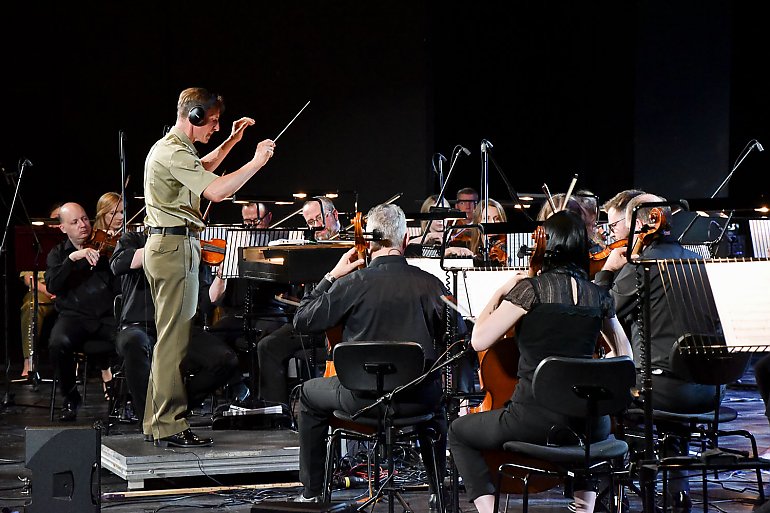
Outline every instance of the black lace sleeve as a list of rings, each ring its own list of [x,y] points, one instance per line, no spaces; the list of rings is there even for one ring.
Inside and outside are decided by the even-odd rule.
[[[604,318],[611,318],[616,315],[615,306],[615,302],[613,298],[608,291],[602,289],[600,297],[601,304],[602,314]]]
[[[536,296],[533,285],[530,279],[524,279],[515,285],[512,290],[505,295],[503,299],[508,301],[515,305],[519,306],[527,311],[531,310],[532,306],[535,302]]]

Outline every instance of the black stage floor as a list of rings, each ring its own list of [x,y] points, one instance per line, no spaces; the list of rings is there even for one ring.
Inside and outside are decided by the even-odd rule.
[[[296,456],[296,434],[286,429],[259,430],[243,429],[210,432],[215,441],[245,460],[236,460],[229,471],[217,471],[210,453],[194,456],[189,476],[165,475],[159,470],[150,478],[130,488],[127,480],[106,469],[105,448],[121,453],[135,449],[122,449],[129,445],[157,463],[150,465],[150,471],[158,469],[180,455],[151,447],[143,442],[137,424],[115,424],[103,438],[101,480],[102,511],[121,513],[168,511],[199,511],[250,512],[253,505],[290,499],[299,493],[297,472],[292,465]],[[0,417],[0,508],[4,511],[23,511],[32,499],[28,489],[35,486],[36,477],[25,465],[25,427],[75,427],[49,421],[48,405],[51,383],[42,383],[37,391],[27,383],[13,383],[10,388],[15,402],[1,410]],[[761,452],[770,447],[770,433],[764,413],[764,406],[755,388],[753,374],[750,367],[741,382],[729,387],[725,402],[739,412],[739,419],[729,424],[729,428],[746,429],[755,435]],[[756,507],[756,480],[751,472],[723,472],[709,479],[709,511],[748,512]],[[80,411],[76,426],[90,426],[107,418],[107,403],[102,399],[100,383],[89,380],[87,403]],[[532,513],[567,511],[568,500],[564,498],[561,486],[530,497]],[[428,493],[419,471],[404,482],[408,489],[404,496],[415,513],[428,513]],[[211,428],[211,416],[199,412],[192,420],[200,432]],[[268,460],[276,455],[258,453],[269,438],[281,450],[279,460]],[[691,483],[695,511],[701,511],[701,495],[698,475]],[[335,491],[335,500],[353,500],[366,489]],[[521,511],[521,497],[511,495],[508,510]],[[459,511],[472,512],[474,508],[460,492]],[[642,511],[639,497],[630,494],[630,511]],[[742,439],[734,439],[722,445],[744,449],[748,446]],[[249,472],[237,468],[238,464],[253,465],[259,472]],[[387,511],[387,504],[379,503],[374,511]],[[770,473],[764,472],[763,478],[770,481]],[[12,375],[18,375],[18,369],[12,369]],[[397,513],[403,510],[396,504]]]

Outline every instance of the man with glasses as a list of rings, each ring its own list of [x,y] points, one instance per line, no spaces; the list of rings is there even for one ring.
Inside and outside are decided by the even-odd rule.
[[[474,188],[466,187],[459,190],[457,193],[455,204],[456,208],[465,213],[466,218],[469,222],[472,220],[474,211],[479,201],[479,194]]]
[[[313,229],[318,228],[324,228],[315,232],[315,240],[328,240],[334,237],[339,233],[340,227],[337,211],[332,201],[325,197],[318,197],[313,199],[306,201],[302,209],[302,215],[309,228]],[[323,204],[323,214],[321,206]]]
[[[644,191],[633,189],[629,189],[620,192],[611,198],[602,205],[602,209],[607,213],[608,221],[607,227],[610,235],[614,241],[622,240],[628,238],[630,230],[626,223],[626,208],[631,200],[643,194]],[[607,258],[602,268],[596,276],[594,281],[599,284],[603,284],[607,286],[611,284],[612,276],[624,266],[626,262],[626,246],[613,249]]]
[[[264,229],[269,227],[272,218],[272,214],[264,203],[259,203],[252,202],[242,206],[242,222],[245,227],[254,228],[259,228]]]

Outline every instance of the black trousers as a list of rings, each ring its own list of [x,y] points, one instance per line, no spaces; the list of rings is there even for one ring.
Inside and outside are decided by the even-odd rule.
[[[765,405],[765,415],[770,421],[770,354],[766,354],[754,364],[754,368],[755,378],[759,393]]]
[[[75,368],[74,353],[83,350],[85,341],[94,340],[115,341],[116,325],[113,317],[107,317],[100,319],[86,319],[60,314],[53,326],[49,341],[49,349],[51,361],[60,384],[60,390],[65,398],[74,395],[75,383]],[[106,352],[98,363],[100,369],[106,369],[109,365],[109,356]]]
[[[352,414],[374,401],[375,398],[361,396],[343,387],[336,377],[310,379],[303,384],[300,399],[299,427],[300,461],[299,477],[304,486],[304,497],[321,496],[325,470],[326,446],[325,440],[329,429],[329,418],[334,410],[340,409]],[[417,415],[433,411],[438,412],[431,426],[440,436],[433,455],[429,451],[430,445],[425,438],[420,441],[420,448],[426,468],[430,472],[429,458],[437,456],[440,463],[440,476],[443,480],[446,445],[446,417],[440,414],[442,390],[439,381],[434,381],[405,393],[393,403],[396,415],[406,416]]]
[[[467,414],[454,420],[449,427],[449,445],[452,456],[467,490],[468,499],[472,501],[481,496],[493,494],[495,489],[488,466],[482,455],[483,450],[502,450],[503,444],[509,441],[520,441],[544,445],[548,443],[574,443],[574,440],[562,439],[561,436],[568,436],[569,430],[551,430],[554,425],[567,427],[578,432],[583,432],[582,420],[577,424],[570,424],[542,407],[534,404],[520,405],[509,403],[506,407],[486,412]],[[593,427],[592,436],[594,441],[606,439],[610,430],[610,422],[608,417],[604,417]]]
[[[183,376],[189,376],[186,382],[189,408],[199,404],[212,392],[222,386],[240,381],[237,354],[217,337],[197,327],[193,327],[188,351],[180,366]],[[153,328],[149,330],[140,325],[122,326],[117,336],[117,351],[123,358],[124,371],[135,406],[136,413],[141,417],[144,411],[152,359],[152,351],[157,339]]]
[[[288,362],[295,354],[304,349],[313,350],[315,340],[315,345],[319,345],[318,337],[311,335],[303,335],[295,331],[292,324],[287,323],[259,340],[257,344],[257,350],[259,370],[259,396],[266,401],[289,404],[289,395],[287,373]]]

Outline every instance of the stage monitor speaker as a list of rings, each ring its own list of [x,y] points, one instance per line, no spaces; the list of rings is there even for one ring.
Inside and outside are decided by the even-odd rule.
[[[32,471],[31,487],[32,491],[32,500],[26,511],[30,513],[73,513],[100,512],[100,447],[101,431],[90,427],[57,428],[45,427],[26,427],[25,432],[25,466]]]
[[[333,502],[325,504],[317,503],[309,503],[285,501],[264,501],[252,506],[251,513],[354,513],[357,509],[357,504],[355,501],[351,502]]]

